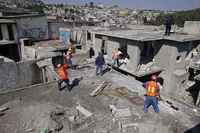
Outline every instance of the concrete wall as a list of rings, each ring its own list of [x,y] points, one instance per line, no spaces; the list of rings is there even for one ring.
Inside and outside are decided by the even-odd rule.
[[[172,89],[174,90],[169,93],[172,95],[176,94],[175,95],[175,96],[182,97],[185,91],[184,88],[184,82],[188,80],[189,74],[187,71],[187,67],[188,63],[186,60],[187,56],[190,52],[192,50],[190,46],[191,45],[193,45],[189,43],[177,43],[173,45],[174,49],[174,56],[171,60],[172,68],[172,72],[170,88],[172,91]],[[179,55],[180,57],[180,59],[178,61],[177,58]]]
[[[140,62],[140,57],[141,51],[139,46],[140,44],[133,41],[128,41],[127,46],[127,52],[130,58],[130,62],[127,64],[127,68],[132,72],[135,72]]]
[[[95,38],[95,44],[94,42],[93,47],[95,52],[95,56],[97,56],[99,51],[101,50],[102,39],[100,38]]]
[[[9,36],[7,26],[7,24],[2,24],[0,25],[1,27],[3,39],[4,40],[9,40]]]
[[[59,29],[62,28],[71,28],[69,26],[62,22],[48,22],[49,36],[50,39],[58,39],[59,37]]]
[[[189,34],[200,34],[200,21],[186,21],[184,25],[184,32],[185,32]]]
[[[189,75],[188,74],[186,70],[187,63],[186,58],[191,49],[188,44],[183,44],[176,42],[163,41],[160,45],[161,46],[159,51],[155,57],[154,58],[156,64],[166,70],[159,75],[164,79],[164,89],[160,92],[167,94],[171,96],[179,96],[180,98],[181,94],[186,90],[183,90],[183,87],[184,81],[187,81]],[[177,60],[177,58],[179,55],[181,59]]]
[[[41,72],[37,66],[34,62],[35,61],[29,61],[27,62],[18,62],[20,63],[9,62],[1,63],[0,66],[0,85],[0,89],[4,89],[17,88],[24,87],[35,84],[39,83],[42,81],[42,77]]]
[[[17,23],[18,38],[25,38],[29,37],[34,39],[35,40],[44,40],[49,38],[48,33],[48,25],[46,16],[29,16],[31,17],[27,16],[29,17],[21,17],[15,18],[15,19]]]
[[[25,46],[24,49],[24,55],[23,59],[26,60],[33,60],[37,58],[37,54],[36,49],[31,47]]]

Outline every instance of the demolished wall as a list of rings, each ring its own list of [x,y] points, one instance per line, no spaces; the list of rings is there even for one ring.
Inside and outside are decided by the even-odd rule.
[[[192,47],[189,45],[193,45],[188,43],[183,43],[166,41],[162,41],[161,43],[156,46],[160,47],[160,49],[154,58],[154,63],[159,66],[163,68],[165,70],[158,76],[161,76],[164,80],[164,90],[160,91],[162,92],[169,95],[170,96],[178,97],[180,98],[185,91],[184,89],[184,85],[188,79],[189,73],[188,75],[187,68],[187,63],[186,59]]]
[[[190,34],[200,34],[200,21],[186,21],[184,25],[184,32]]]
[[[35,40],[45,40],[49,38],[48,33],[48,25],[46,16],[38,15],[39,16],[34,16],[18,17],[13,19],[15,19],[17,24],[18,38],[29,38],[29,37],[34,39]]]
[[[0,74],[1,72],[0,79],[0,90],[3,89],[10,89],[24,87],[35,84],[41,83],[42,79],[41,71],[39,69],[36,65],[34,61],[29,61],[25,62],[21,62],[17,63],[13,62],[5,62],[0,64]]]
[[[127,65],[128,69],[132,71],[133,72],[135,72],[136,71],[138,66],[140,62],[140,58],[141,58],[140,56],[141,52],[140,47],[136,44],[138,44],[137,42],[129,41],[127,45],[128,45],[127,48],[128,56],[129,54],[130,58],[129,60],[130,60],[128,64]]]

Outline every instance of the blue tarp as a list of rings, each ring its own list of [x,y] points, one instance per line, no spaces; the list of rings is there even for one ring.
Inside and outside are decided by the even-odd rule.
[[[68,31],[60,31],[60,36],[59,34],[60,37],[59,38],[61,42],[65,45],[66,45],[70,37],[70,32]]]

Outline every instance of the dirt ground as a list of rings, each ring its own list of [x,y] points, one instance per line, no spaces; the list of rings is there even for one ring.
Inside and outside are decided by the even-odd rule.
[[[141,83],[137,81],[133,78],[119,73],[113,70],[106,73],[102,76],[95,76],[95,68],[93,64],[88,64],[76,70],[69,70],[70,79],[75,85],[71,91],[66,90],[60,91],[58,90],[56,82],[49,83],[32,87],[14,92],[0,95],[0,108],[5,107],[9,107],[0,118],[0,133],[39,133],[46,129],[50,132],[61,133],[134,133],[186,133],[191,128],[199,124],[200,120],[200,115],[198,111],[181,104],[171,101],[179,107],[179,111],[170,107],[170,105],[163,101],[159,101],[160,113],[154,113],[154,112],[151,106],[148,113],[143,113],[143,98],[144,90],[142,90]],[[108,82],[109,84],[100,94],[95,97],[91,97],[90,93],[100,85],[104,81]],[[80,105],[93,114],[88,118],[81,114],[77,114],[76,106]],[[118,116],[112,113],[109,106],[112,105],[119,109],[123,109],[128,110],[128,113],[122,114]],[[74,120],[69,120],[74,116],[78,117]],[[121,90],[121,94],[120,92],[116,90]]]

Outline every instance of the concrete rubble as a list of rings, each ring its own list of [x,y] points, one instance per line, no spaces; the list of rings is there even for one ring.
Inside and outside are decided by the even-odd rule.
[[[90,67],[69,71],[71,81],[75,78],[83,76],[83,80],[70,92],[66,90],[61,92],[58,91],[57,84],[52,82],[27,89],[19,90],[16,94],[15,92],[0,94],[1,108],[6,107],[10,109],[6,111],[4,115],[0,117],[0,123],[5,123],[0,125],[0,129],[1,133],[13,132],[31,132],[36,133],[46,128],[50,131],[62,133],[66,132],[85,133],[91,132],[100,133],[127,133],[131,132],[146,133],[153,132],[158,133],[162,132],[171,133],[184,132],[198,123],[200,119],[199,111],[193,111],[193,108],[190,108],[185,105],[178,104],[173,101],[173,105],[180,108],[176,110],[170,107],[170,105],[163,101],[160,101],[159,104],[161,111],[159,114],[155,114],[151,107],[147,114],[143,113],[143,95],[142,97],[143,90],[136,89],[136,85],[140,86],[140,83],[133,78],[125,75],[121,75],[119,72],[113,71],[105,73],[103,77],[96,77],[93,65],[89,64]],[[111,85],[109,87],[105,87],[96,97],[91,97],[90,94],[96,88],[100,85],[101,86],[104,81],[108,81]],[[134,87],[135,89],[129,89]],[[11,98],[13,100],[7,100]]]

